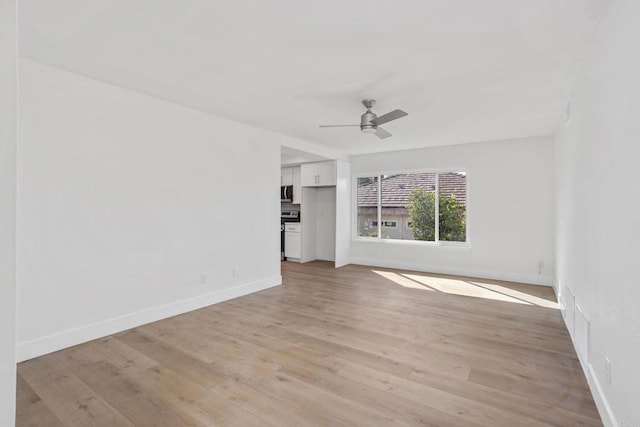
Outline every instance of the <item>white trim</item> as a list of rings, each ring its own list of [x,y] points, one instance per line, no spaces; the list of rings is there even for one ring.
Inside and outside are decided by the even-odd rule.
[[[600,416],[604,425],[614,427],[618,427],[619,425],[615,417],[598,379],[591,364],[589,364],[586,377],[590,389]]]
[[[438,274],[444,274],[495,280],[523,283],[550,287],[552,283],[552,278],[544,276],[513,273],[509,273],[452,268],[420,264],[392,261],[382,261],[374,258],[352,257],[350,262],[353,264],[377,267],[392,268]]]
[[[366,172],[357,172],[352,174],[352,178],[362,178],[373,177],[383,175],[413,174],[424,173],[436,173],[459,172],[468,173],[468,167],[464,166],[460,166],[458,167],[427,168],[399,169],[394,169],[390,170],[386,169],[382,171]]]
[[[36,357],[72,346],[96,339],[139,326],[198,309],[276,286],[282,284],[282,276],[278,275],[264,279],[213,292],[128,314],[97,322],[87,325],[27,341],[22,342],[17,344],[16,353],[17,363]]]
[[[468,242],[442,241],[443,240],[437,241],[409,240],[390,238],[383,238],[360,236],[356,236],[358,237],[351,239],[355,242],[360,242],[378,244],[394,244],[403,245],[422,246],[445,247],[471,248],[471,244]]]

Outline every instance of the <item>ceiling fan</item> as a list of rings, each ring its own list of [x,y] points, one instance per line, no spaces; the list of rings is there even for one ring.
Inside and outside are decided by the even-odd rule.
[[[348,125],[320,125],[321,128],[330,127],[352,127],[359,126],[362,133],[372,133],[382,139],[392,136],[390,133],[378,126],[379,125],[401,118],[409,114],[399,109],[397,109],[383,115],[379,116],[372,112],[371,109],[376,101],[372,99],[366,99],[361,102],[367,110],[361,117],[361,121],[360,124]]]

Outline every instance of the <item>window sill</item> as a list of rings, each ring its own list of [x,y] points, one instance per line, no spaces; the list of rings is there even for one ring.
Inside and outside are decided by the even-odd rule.
[[[440,247],[463,248],[470,249],[472,245],[468,242],[447,242],[443,241],[437,242],[423,241],[411,240],[389,239],[384,239],[360,237],[354,237],[351,241],[361,243],[366,243],[400,245],[418,246],[431,247]]]

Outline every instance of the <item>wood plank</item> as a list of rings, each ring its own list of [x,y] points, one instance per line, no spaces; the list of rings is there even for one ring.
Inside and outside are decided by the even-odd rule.
[[[233,379],[225,383],[225,387],[232,388],[240,383],[250,386],[253,394],[257,392],[261,395],[277,396],[277,400],[272,400],[271,406],[285,405],[282,410],[287,409],[299,417],[306,419],[305,425],[357,426],[388,425],[407,426],[408,424],[398,421],[389,414],[380,413],[373,405],[363,406],[341,397],[323,388],[313,386],[283,373],[274,373],[268,378],[256,378],[252,376],[236,373]],[[214,390],[221,390],[220,385]]]
[[[58,419],[45,402],[43,402],[40,398],[19,373],[17,376],[17,391],[16,414],[16,425],[37,427],[41,426],[58,427],[64,426]]]
[[[200,426],[204,424],[198,422],[190,416],[167,405],[156,393],[145,389],[136,381],[129,377],[120,369],[108,361],[93,362],[77,367],[74,371],[79,378],[91,388],[100,390],[102,398],[115,408],[135,425],[174,426]]]
[[[140,329],[133,329],[116,335],[115,338],[144,354],[156,361],[161,365],[189,378],[196,383],[206,388],[210,388],[219,383],[225,380],[225,376],[221,373],[217,372],[206,363],[184,352],[180,349],[158,341],[140,332]]]
[[[102,361],[108,361],[120,369],[132,375],[145,370],[158,364],[155,360],[132,348],[112,337],[108,337],[92,341],[82,345],[73,347],[59,353],[59,356],[65,359],[67,365],[72,370],[77,366],[82,366],[89,363],[96,363]]]
[[[307,362],[302,362],[292,366],[285,366],[279,370],[291,377],[329,391],[357,404],[365,406],[372,406],[399,421],[411,425],[436,426],[451,426],[464,424],[470,426],[480,425],[474,422],[460,418],[455,414],[447,413],[424,404],[401,397],[389,391],[370,387],[361,381],[357,381],[326,369],[322,366]]]
[[[581,392],[582,390],[563,387],[558,387],[557,384],[550,384],[546,381],[540,381],[533,378],[525,378],[521,377],[515,378],[507,375],[476,369],[472,369],[469,378],[469,382],[483,385],[521,396],[525,398],[552,405],[594,418],[598,418],[598,412],[590,396],[586,397]]]
[[[163,367],[155,367],[146,371],[144,376],[138,382],[147,390],[153,391],[165,401],[178,410],[188,415],[203,425],[234,426],[269,426],[269,423],[226,398],[193,382],[179,374]]]
[[[436,410],[449,414],[452,419],[456,417],[464,420],[464,423],[473,423],[486,426],[506,425],[543,425],[544,423],[531,419],[527,419],[518,414],[498,408],[442,390],[438,388],[419,383],[389,374],[383,374],[379,372],[373,372],[369,369],[350,363],[340,374],[358,381],[379,390],[384,390],[411,401],[428,406]]]
[[[520,414],[524,417],[535,419],[551,425],[563,426],[576,425],[596,426],[601,424],[598,418],[594,418],[563,409],[552,404],[548,404],[532,399],[524,398],[508,392],[480,385],[467,381],[453,380],[447,377],[435,375],[421,371],[416,371],[408,377],[413,381],[433,387],[466,398],[498,408]]]
[[[76,372],[69,371],[59,352],[21,363],[19,367],[19,372],[22,377],[47,405],[56,418],[67,426],[94,426],[98,425],[133,426],[131,422],[105,400],[102,393],[96,392],[77,377]],[[22,420],[28,425],[32,421],[30,417],[26,417]]]

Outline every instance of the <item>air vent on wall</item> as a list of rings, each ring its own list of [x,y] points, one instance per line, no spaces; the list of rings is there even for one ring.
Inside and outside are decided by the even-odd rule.
[[[575,331],[574,326],[574,321],[575,317],[574,315],[575,299],[573,294],[568,287],[562,287],[561,298],[562,299],[563,313],[567,327],[571,335],[573,336]]]
[[[585,368],[589,365],[589,347],[590,323],[581,306],[576,301],[575,308],[575,332],[574,339],[576,348],[581,361]]]

